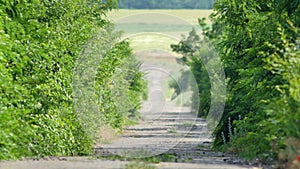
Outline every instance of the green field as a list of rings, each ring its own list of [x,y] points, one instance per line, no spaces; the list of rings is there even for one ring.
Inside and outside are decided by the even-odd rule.
[[[132,46],[134,50],[145,50],[154,49],[167,51],[171,52],[170,45],[176,43],[178,43],[182,35],[186,35],[194,28],[200,32],[201,31],[198,25],[198,18],[208,17],[212,12],[212,10],[114,10],[107,15],[116,25],[116,29],[119,31],[123,31],[123,38],[129,38]]]
[[[107,15],[114,21],[116,21],[122,18],[123,18],[134,15],[138,15],[148,13],[156,13],[170,15],[175,16],[184,20],[193,25],[197,25],[198,21],[198,18],[206,17],[207,18],[212,12],[212,10],[127,10],[124,9],[120,10],[114,10]]]
[[[163,86],[166,98],[169,101],[174,91],[168,87],[168,81],[172,79],[171,77],[176,79],[181,75],[180,70],[187,67],[183,65],[177,64],[176,59],[181,56],[173,52],[170,47],[171,44],[177,44],[181,39],[183,35],[187,35],[193,28],[197,30],[201,33],[200,27],[198,25],[198,18],[208,17],[213,12],[210,10],[115,10],[108,14],[109,18],[116,24],[116,29],[123,32],[123,39],[127,39],[132,47],[137,58],[143,62],[165,69],[168,72],[170,72],[170,77],[165,82]],[[183,102],[188,102],[190,91],[184,95],[187,100]]]
[[[178,72],[182,66],[177,65],[175,59],[181,56],[171,51],[170,44],[177,44],[181,39],[183,35],[187,35],[189,31],[191,31],[193,27],[200,31],[198,24],[198,18],[208,17],[212,12],[212,10],[114,10],[108,13],[108,17],[116,24],[116,29],[123,32],[123,38],[127,38],[131,46],[139,59],[149,62],[158,66],[166,68],[169,72]]]

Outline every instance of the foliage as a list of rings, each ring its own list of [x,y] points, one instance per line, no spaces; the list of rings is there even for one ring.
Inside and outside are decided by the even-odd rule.
[[[141,107],[141,100],[147,98],[146,93],[147,95],[147,84],[143,77],[143,73],[139,72],[141,64],[133,55],[128,42],[121,42],[116,45],[115,49],[104,58],[99,66],[99,70],[96,77],[97,81],[96,85],[100,86],[97,91],[99,98],[100,102],[99,107],[101,110],[102,119],[108,124],[114,128],[120,128],[125,123],[127,119],[135,119],[139,118],[138,111]],[[110,65],[109,69],[112,70],[103,69],[108,66],[106,65]],[[110,71],[110,75],[106,75],[104,74]]]
[[[157,167],[151,165],[143,162],[131,162],[130,164],[126,164],[125,169],[157,169]]]
[[[82,155],[91,153],[93,142],[92,137],[86,133],[73,109],[74,105],[72,97],[72,81],[74,64],[86,44],[98,30],[108,24],[104,14],[113,7],[106,3],[81,0],[69,1],[65,0],[59,1],[50,1],[46,0],[40,1],[0,0],[0,7],[0,120],[0,159],[12,159],[26,156],[69,155]],[[121,42],[114,47],[106,57],[114,60],[130,58],[134,62],[127,43]],[[102,76],[104,80],[101,87],[107,86],[106,80],[111,78],[118,65],[107,60],[102,70],[106,72]],[[104,121],[115,127],[121,127],[120,117],[110,116]],[[133,67],[130,71],[137,72],[128,81],[143,81],[141,74],[137,73],[138,67]],[[137,83],[130,83],[130,93],[139,92],[142,87]],[[112,99],[101,103],[99,107],[108,107],[116,103]],[[115,109],[109,114],[117,114]],[[104,92],[100,95],[105,97]]]
[[[297,0],[290,1],[286,0],[282,1],[265,1],[245,0],[239,1],[217,0],[214,7],[214,12],[211,16],[212,24],[211,28],[207,27],[204,22],[200,18],[199,23],[203,30],[204,39],[207,38],[212,42],[222,60],[226,75],[227,87],[226,106],[220,123],[214,133],[214,148],[227,148],[245,158],[250,160],[258,158],[268,162],[278,159],[280,152],[287,154],[286,158],[280,157],[282,163],[292,163],[291,159],[296,159],[297,153],[297,146],[300,138],[299,117],[300,110],[299,109],[300,100],[299,93],[300,77],[299,56],[299,36],[300,2]],[[203,65],[193,58],[195,51],[193,47],[199,45],[199,38],[190,35],[190,37],[184,39],[177,45],[173,46],[173,50],[183,54],[182,60],[190,66],[194,67],[193,72],[197,80],[204,77],[198,73],[204,73],[201,69]],[[199,87],[199,95],[201,95],[201,83],[198,83]],[[292,138],[294,144],[289,144]],[[206,105],[206,109],[210,108]]]
[[[213,22],[212,29],[203,32],[214,44],[223,62],[227,78],[228,93],[226,107],[221,121],[218,127],[214,133],[215,138],[214,147],[220,147],[223,143],[222,135],[229,147],[237,152],[244,157],[249,159],[260,158],[267,160],[272,160],[277,158],[277,153],[285,147],[285,140],[289,138],[299,138],[299,89],[295,86],[299,85],[299,50],[298,46],[299,32],[299,20],[300,4],[298,0],[292,1],[241,1],[238,3],[234,1],[220,0],[215,3],[215,11],[211,17]]]
[[[180,94],[186,92],[188,92],[188,89],[191,87],[189,86],[191,78],[189,77],[191,76],[189,71],[187,70],[181,69],[181,74],[178,78],[178,79],[171,78],[168,83],[169,87],[175,90],[174,91],[174,92],[172,96],[172,99],[174,99]]]
[[[207,46],[207,42],[201,38],[197,34],[195,28],[190,32],[188,37],[184,37],[177,45],[171,45],[172,50],[184,56],[177,61],[180,63],[185,64],[189,66],[194,76],[197,83],[198,91],[193,88],[192,103],[192,108],[195,112],[197,110],[200,112],[197,112],[199,116],[203,117],[207,116],[210,106],[211,99],[210,87],[211,89],[209,76],[207,71],[205,65],[212,61],[209,54],[210,52]],[[179,79],[188,78],[192,78],[188,76],[184,71]],[[200,99],[200,104],[198,104],[198,96]],[[175,90],[177,93],[179,92]],[[189,80],[184,80],[187,81]],[[187,83],[190,84],[192,83]]]
[[[265,68],[273,73],[282,76],[286,83],[276,86],[276,88],[280,93],[280,97],[275,99],[268,105],[267,109],[267,113],[272,117],[264,122],[269,125],[271,132],[275,137],[282,136],[277,133],[279,131],[283,133],[283,137],[276,139],[285,143],[286,147],[282,150],[280,152],[278,156],[279,159],[282,164],[282,168],[299,168],[293,164],[296,159],[296,157],[300,152],[300,106],[300,92],[299,88],[300,82],[300,49],[299,42],[300,36],[299,37],[300,29],[294,26],[293,22],[288,22],[290,28],[287,30],[297,35],[295,39],[290,39],[289,35],[285,31],[279,24],[278,29],[278,36],[280,36],[280,47],[276,46],[276,44],[267,44],[275,51],[272,53],[265,53],[270,57],[265,60],[270,66]],[[286,156],[282,156],[283,153]]]

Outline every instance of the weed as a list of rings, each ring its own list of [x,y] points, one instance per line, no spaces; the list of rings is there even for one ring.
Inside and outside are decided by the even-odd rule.
[[[279,153],[278,158],[279,159],[278,164],[278,168],[293,169],[299,169],[300,167],[300,162],[299,158],[300,152],[300,139],[298,138],[290,138],[285,141],[287,145],[285,149]]]
[[[194,122],[189,121],[185,121],[182,125],[184,127],[190,127],[194,126]]]
[[[141,153],[140,156],[144,158],[131,158],[127,156],[127,157],[119,155],[109,155],[104,157],[102,156],[96,156],[95,158],[103,160],[111,160],[116,161],[114,160],[126,161],[124,160],[128,161],[141,162],[148,163],[152,163],[169,162],[176,162],[178,158],[175,154],[164,153],[162,154],[149,157],[143,157],[143,156]],[[136,155],[133,157],[137,157]],[[187,160],[189,160],[188,158]]]
[[[126,164],[125,169],[156,169],[158,168],[150,164],[142,162],[131,162],[130,164]]]
[[[168,129],[168,132],[171,133],[177,133],[177,129],[174,127],[170,127],[172,128]]]

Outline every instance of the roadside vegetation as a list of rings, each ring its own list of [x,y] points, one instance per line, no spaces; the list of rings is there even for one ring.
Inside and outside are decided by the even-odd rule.
[[[29,157],[86,155],[92,153],[92,147],[97,140],[84,128],[75,111],[72,95],[72,83],[75,63],[85,46],[100,29],[110,29],[110,24],[106,17],[106,13],[114,7],[113,3],[103,3],[98,1],[80,0],[70,1],[66,0],[54,1],[50,0],[36,1],[10,0],[0,0],[0,133],[0,160],[11,159],[18,159],[24,157]],[[145,92],[146,84],[143,79],[143,75],[139,70],[140,64],[133,55],[128,43],[124,41],[116,44],[104,57],[97,71],[95,82],[95,93],[99,99],[98,106],[101,113],[101,118],[93,118],[95,124],[102,122],[114,129],[121,130],[127,119],[137,117],[141,99]],[[113,98],[117,92],[124,94],[117,98]],[[99,132],[93,128],[91,132]],[[122,99],[122,104],[116,103]]]
[[[131,162],[131,163],[126,165],[125,168],[126,169],[157,169],[157,167],[153,166],[152,166],[149,164],[142,162]]]
[[[93,89],[100,114],[96,117],[91,114],[86,114],[90,119],[93,127],[87,131],[75,110],[72,85],[76,61],[88,43],[100,29],[113,32],[111,24],[106,16],[118,4],[114,1],[66,0],[54,1],[50,0],[36,1],[12,0],[0,0],[0,160],[15,159],[28,157],[88,155],[97,141],[97,123],[103,123],[114,131],[121,131],[123,126],[134,122],[138,117],[142,99],[147,97],[146,90],[146,83],[139,69],[141,64],[132,53],[129,42],[125,41],[116,43],[103,58],[97,68]],[[192,92],[192,107],[200,117],[208,117],[212,96],[210,79],[217,76],[209,76],[205,64],[215,65],[214,55],[220,56],[226,75],[227,96],[225,109],[221,120],[213,134],[215,149],[232,152],[248,160],[258,160],[265,163],[278,162],[278,168],[300,168],[300,28],[300,2],[296,0],[269,0],[263,1],[247,0],[216,0],[209,22],[204,19],[198,19],[202,32],[201,36],[194,29],[177,44],[170,45],[173,51],[183,56],[177,62],[189,66],[194,75],[198,88]],[[187,76],[183,70],[178,80],[187,90]],[[142,8],[140,1],[129,7],[122,1],[123,8]],[[131,163],[127,168],[138,166],[153,168],[147,164]],[[178,85],[173,82],[169,84],[176,92]],[[166,159],[173,159],[173,155],[166,155]],[[118,40],[118,33],[112,33]],[[154,9],[156,1],[151,1]],[[134,41],[137,48],[140,42]],[[177,28],[175,33],[183,31]],[[213,1],[202,1],[211,4]],[[156,36],[153,41],[159,41]],[[200,100],[199,106],[197,100],[198,96]],[[184,19],[192,18],[188,16]]]
[[[214,147],[235,153],[249,160],[259,160],[266,163],[277,161],[279,168],[300,168],[300,163],[297,157],[300,153],[300,87],[300,4],[298,0],[263,1],[245,0],[238,1],[218,0],[214,6],[214,12],[210,17],[213,26],[206,26],[204,19],[198,19],[203,31],[202,36],[196,35],[193,30],[189,36],[183,39],[178,44],[172,45],[173,51],[183,54],[182,60],[189,65],[197,80],[200,93],[193,93],[200,96],[200,105],[199,116],[206,116],[209,108],[211,94],[206,71],[202,64],[208,60],[200,60],[208,54],[203,42],[210,41],[213,45],[223,64],[226,75],[227,86],[226,107],[220,123],[214,132]]]

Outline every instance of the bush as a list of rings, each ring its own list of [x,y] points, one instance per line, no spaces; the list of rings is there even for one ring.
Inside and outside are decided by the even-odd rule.
[[[300,2],[296,0],[292,1],[285,0],[281,1],[265,1],[263,2],[251,0],[237,2],[224,0],[218,0],[215,4],[215,12],[211,15],[212,23],[211,27],[206,26],[200,18],[200,25],[203,29],[203,35],[211,41],[215,48],[223,63],[226,75],[227,88],[226,105],[223,115],[219,124],[214,132],[214,147],[218,149],[224,148],[235,152],[249,160],[259,158],[266,162],[272,162],[280,157],[280,162],[289,163],[285,166],[291,166],[297,155],[297,147],[300,135],[299,121],[300,113],[299,105],[300,101],[299,92],[300,79],[299,54],[299,28]],[[172,47],[177,51],[183,54],[183,59],[189,66],[194,67],[193,72],[197,79],[204,78],[203,59],[201,63],[192,57],[197,53],[195,46],[203,46],[200,42],[199,37],[195,36],[191,32],[190,36],[179,43],[180,44]],[[209,90],[208,84],[198,81],[199,93],[200,99],[204,97],[207,102],[209,99],[208,94],[201,95],[203,89]],[[287,154],[287,158],[282,159],[281,154]],[[209,105],[205,104],[204,110],[209,109]],[[293,140],[293,144],[289,144],[291,139]],[[210,94],[214,97],[214,92]]]
[[[66,0],[58,1],[25,1],[9,0],[0,2],[0,120],[0,159],[13,159],[28,156],[83,155],[91,153],[95,137],[87,131],[78,114],[75,110],[74,98],[74,71],[76,60],[78,60],[86,44],[101,30],[112,31],[106,27],[110,24],[105,18],[105,13],[113,7],[106,3],[81,0],[70,1]],[[93,91],[98,90],[99,97],[105,98],[105,102],[99,102],[98,106],[107,113],[101,113],[108,116],[103,117],[104,121],[113,127],[122,128],[122,115],[117,112],[115,101],[111,99],[113,90],[107,87],[118,65],[124,60],[128,59],[130,64],[136,64],[127,42],[120,42],[113,47],[105,57],[102,64],[98,70],[98,78],[96,82],[101,85],[93,87]],[[140,67],[136,66],[131,68],[121,67],[121,71],[130,72],[132,76],[128,78],[124,88],[128,88],[133,97],[140,95],[143,81],[142,75],[138,71]],[[138,96],[135,100],[131,100],[130,105],[137,111],[140,98]],[[91,132],[97,133],[92,127]]]
[[[209,37],[214,44],[223,62],[227,78],[228,93],[226,107],[221,121],[218,127],[214,133],[215,139],[214,146],[219,148],[225,143],[229,146],[248,159],[261,158],[268,161],[276,159],[278,154],[286,145],[285,140],[289,138],[299,137],[299,118],[298,99],[296,99],[299,92],[294,86],[298,83],[299,68],[298,59],[299,55],[298,51],[299,25],[299,19],[300,5],[298,1],[268,1],[264,2],[252,1],[242,1],[238,3],[220,0],[215,5],[216,12],[212,15],[213,25],[210,31],[205,32],[206,36]]]
[[[197,86],[190,86],[193,92],[191,100],[192,100],[192,111],[197,111],[198,117],[206,117],[209,112],[211,100],[211,86],[209,76],[205,66],[206,65],[213,60],[210,57],[210,52],[208,47],[208,43],[205,40],[201,39],[199,35],[198,36],[195,29],[190,32],[188,37],[184,37],[179,43],[175,45],[170,45],[173,51],[183,55],[182,59],[178,59],[179,63],[188,65],[190,67],[191,71],[194,75]],[[191,81],[191,75],[188,75],[189,71],[183,71],[178,81],[180,86],[179,88],[174,85],[170,86],[176,89],[175,91],[177,95],[180,94],[181,90],[185,91],[187,87],[181,84],[183,80],[189,85],[195,85]]]

